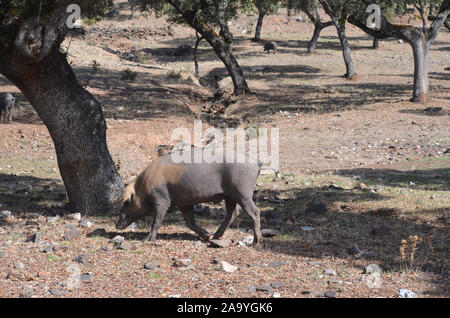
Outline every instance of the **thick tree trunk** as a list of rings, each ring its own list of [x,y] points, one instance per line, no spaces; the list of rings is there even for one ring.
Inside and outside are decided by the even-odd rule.
[[[429,89],[428,66],[428,57],[430,44],[423,35],[422,37],[418,39],[411,43],[413,51],[414,59],[414,73],[413,96],[411,101],[424,103],[429,101]]]
[[[81,87],[76,78],[64,55],[56,50],[40,62],[29,64],[20,60],[20,56],[15,55],[8,66],[3,67],[4,74],[19,88],[37,112],[49,131],[54,143],[57,156],[59,169],[68,195],[71,210],[91,215],[109,212],[115,204],[123,189],[123,184],[108,150],[106,142],[106,125],[100,105],[92,95]]]
[[[344,60],[346,67],[346,72],[345,77],[348,79],[352,79],[355,75],[354,64],[351,57],[351,51],[346,34],[346,30],[344,25],[341,25],[337,27],[336,26],[338,35],[341,44]]]
[[[257,23],[255,31],[255,35],[254,36],[253,41],[260,41],[261,37],[261,31],[265,14],[264,13],[262,10],[259,10],[258,20]]]
[[[136,13],[136,0],[129,0],[130,5],[131,9],[131,14],[130,19],[133,19],[135,17]]]

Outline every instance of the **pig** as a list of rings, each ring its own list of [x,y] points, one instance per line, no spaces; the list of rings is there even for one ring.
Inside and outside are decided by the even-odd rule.
[[[271,42],[267,42],[264,46],[264,53],[265,51],[268,55],[272,49],[275,55],[277,48],[277,43],[273,41],[269,41]]]
[[[14,108],[15,104],[15,98],[12,94],[3,92],[1,93],[0,94],[0,117],[4,122],[8,121],[11,122],[12,120],[12,109]]]
[[[238,217],[242,209],[253,221],[254,246],[262,242],[262,237],[260,227],[260,212],[253,201],[253,193],[261,168],[261,162],[251,161],[247,155],[234,151],[237,159],[232,162],[227,158],[225,149],[215,149],[218,158],[222,158],[221,162],[206,163],[211,161],[195,163],[193,159],[201,152],[203,148],[195,148],[191,150],[185,149],[158,157],[154,162],[139,174],[137,178],[125,188],[118,202],[120,214],[116,229],[122,230],[140,218],[154,213],[154,218],[151,230],[144,240],[155,241],[158,230],[167,211],[176,206],[182,213],[187,226],[205,241],[212,239],[220,239],[229,225]],[[226,218],[214,234],[210,236],[207,232],[196,224],[193,211],[194,205],[207,202],[218,203],[225,199],[226,211]],[[175,159],[185,156],[191,159],[181,163]]]

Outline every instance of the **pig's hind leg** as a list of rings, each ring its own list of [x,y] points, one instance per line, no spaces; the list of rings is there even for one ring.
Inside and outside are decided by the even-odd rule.
[[[208,241],[209,240],[209,236],[207,232],[202,228],[197,225],[194,218],[193,206],[185,206],[183,207],[179,207],[182,213],[186,223],[189,228],[201,237],[204,241]]]
[[[260,212],[259,210],[254,203],[251,197],[240,201],[239,204],[241,206],[245,213],[249,215],[253,222],[254,238],[253,245],[255,246],[261,243],[262,241],[262,236],[260,228]]]
[[[225,219],[216,232],[213,237],[214,239],[218,239],[223,236],[224,233],[231,223],[237,218],[240,213],[240,212],[237,206],[237,202],[229,197],[228,196],[225,200],[226,207],[227,213]]]

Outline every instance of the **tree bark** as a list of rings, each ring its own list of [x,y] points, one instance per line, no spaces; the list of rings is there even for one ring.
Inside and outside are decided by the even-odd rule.
[[[195,71],[195,75],[197,79],[200,77],[199,74],[199,70],[198,53],[198,47],[203,38],[196,31],[196,41],[194,49],[194,59]]]
[[[346,72],[345,77],[348,79],[352,79],[355,75],[354,64],[351,57],[351,51],[346,34],[346,30],[345,25],[336,26],[336,27],[339,39],[341,44],[344,60],[346,67]]]
[[[81,87],[64,55],[57,48],[39,63],[30,63],[21,56],[17,54],[12,55],[8,63],[1,68],[2,73],[16,85],[30,102],[48,129],[54,143],[57,156],[59,169],[65,186],[71,210],[90,215],[109,212],[115,205],[123,189],[123,184],[108,150],[106,142],[106,125],[100,105],[92,95]]]
[[[263,22],[265,15],[263,11],[261,10],[259,10],[258,19],[255,31],[255,35],[254,36],[253,41],[257,41],[256,42],[260,41],[261,37],[261,31],[263,23]]]
[[[320,21],[316,21],[314,24],[315,26],[313,35],[311,39],[308,43],[308,53],[313,53],[316,51],[316,47],[318,40],[320,36],[321,31],[325,28],[332,25],[332,22],[322,23]]]
[[[429,89],[428,66],[428,56],[429,52],[430,44],[424,36],[411,43],[413,51],[414,61],[414,76],[413,93],[412,102],[416,102],[425,103],[429,101]]]

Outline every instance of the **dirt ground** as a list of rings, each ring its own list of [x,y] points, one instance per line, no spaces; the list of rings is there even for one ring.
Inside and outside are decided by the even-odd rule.
[[[263,54],[263,44],[250,41],[257,17],[241,17],[233,22],[231,28],[235,36],[234,52],[245,72],[252,94],[238,99],[225,110],[220,123],[237,123],[238,127],[279,128],[279,176],[261,175],[255,192],[256,204],[261,209],[262,227],[277,230],[276,236],[264,238],[264,245],[257,249],[237,244],[251,234],[249,220],[242,216],[224,235],[234,243],[225,248],[213,248],[199,240],[186,226],[178,213],[169,213],[155,243],[141,243],[151,224],[149,220],[139,222],[137,228],[116,232],[113,219],[106,217],[88,217],[93,226],[85,227],[66,217],[65,196],[52,141],[45,126],[20,92],[4,78],[0,77],[1,90],[14,93],[20,102],[12,124],[0,124],[0,210],[10,210],[14,217],[0,224],[0,297],[170,297],[274,297],[323,297],[325,292],[336,292],[336,297],[398,297],[399,289],[407,289],[422,297],[450,297],[449,231],[450,221],[450,81],[450,32],[442,30],[430,51],[430,93],[433,99],[426,105],[409,103],[412,92],[413,57],[410,47],[393,39],[382,41],[379,50],[371,49],[371,38],[349,25],[348,33],[357,75],[353,81],[344,80],[345,68],[335,30],[330,27],[323,31],[315,54],[308,55],[305,48],[314,28],[310,22],[287,21],[284,10],[264,20],[262,39],[278,41],[277,54]],[[126,183],[157,156],[155,146],[171,143],[171,132],[178,127],[193,129],[194,119],[205,119],[204,109],[214,91],[200,85],[194,77],[192,56],[174,57],[174,49],[181,44],[194,44],[195,35],[189,28],[169,24],[162,18],[139,16],[129,21],[126,1],[119,1],[121,10],[115,17],[87,27],[86,39],[69,37],[63,44],[80,82],[87,83],[94,59],[101,66],[88,83],[87,89],[101,102],[108,126],[107,141],[110,152]],[[200,48],[200,83],[226,78],[226,71],[207,44],[203,42]],[[220,205],[210,206],[196,217],[208,231],[213,231],[222,219]],[[66,286],[74,266],[88,278],[74,289]],[[423,240],[413,251],[401,241],[416,235]],[[364,274],[364,266],[377,263],[382,269],[382,274]],[[63,237],[73,227],[83,234],[72,241]],[[117,235],[123,236],[127,244],[119,249],[110,240]],[[220,260],[238,267],[230,274],[220,268]],[[123,80],[126,68],[137,75],[134,81]],[[26,242],[35,233],[43,233],[40,243]],[[73,261],[81,253],[89,259],[81,264]],[[62,217],[53,223],[46,218],[55,215]],[[204,129],[218,123],[203,121]],[[184,258],[188,264],[173,266]],[[145,269],[147,262],[157,264]]]

